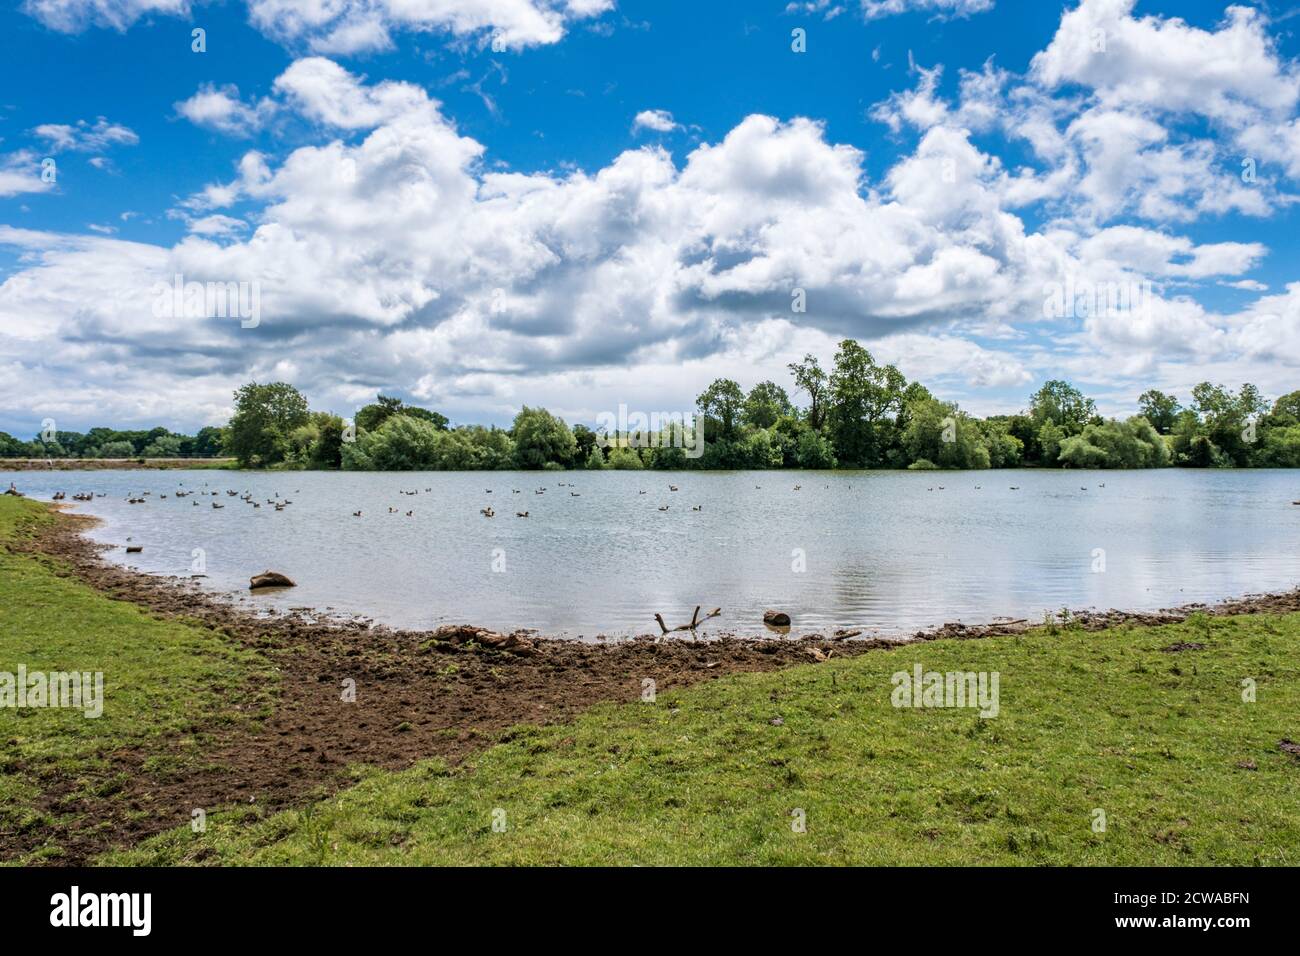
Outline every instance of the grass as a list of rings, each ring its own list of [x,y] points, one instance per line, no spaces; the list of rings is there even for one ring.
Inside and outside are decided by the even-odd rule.
[[[262,818],[248,807],[211,817],[205,835],[180,829],[104,860],[116,864],[704,864],[1078,864],[1300,864],[1300,762],[1277,748],[1280,738],[1300,738],[1300,615],[1194,619],[1183,624],[1088,633],[1069,626],[1009,638],[936,642],[761,675],[744,675],[661,696],[652,704],[603,706],[562,727],[522,727],[454,772],[435,760],[398,773],[373,773],[353,788],[315,806]],[[926,670],[997,671],[1000,675],[1000,714],[984,721],[969,710],[893,708],[891,676],[920,662]],[[1178,642],[1204,643],[1206,649],[1167,654],[1161,649]],[[1256,682],[1256,701],[1242,699],[1245,678]]]
[[[43,506],[24,499],[0,495],[0,672],[13,674],[24,664],[28,672],[76,671],[103,672],[105,700],[102,717],[87,719],[81,710],[0,707],[0,847],[14,834],[49,831],[49,836],[32,855],[33,861],[60,856],[44,797],[51,786],[73,782],[71,800],[84,793],[109,797],[120,784],[110,771],[109,754],[126,747],[154,750],[149,768],[179,767],[189,760],[202,760],[204,739],[195,734],[201,720],[208,728],[226,721],[251,721],[270,713],[275,689],[275,672],[255,654],[233,648],[227,640],[205,628],[151,618],[133,604],[110,599],[68,577],[60,576],[53,562],[9,550],[5,545],[50,519]],[[80,826],[106,825],[89,818]]]

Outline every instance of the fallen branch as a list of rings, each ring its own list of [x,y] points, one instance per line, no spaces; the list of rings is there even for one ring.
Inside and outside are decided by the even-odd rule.
[[[702,606],[696,606],[690,622],[670,629],[666,624],[661,613],[655,613],[654,618],[660,624],[662,635],[678,631],[690,631],[694,632],[702,622],[720,615],[722,611],[721,607],[712,609],[702,620],[699,616]]]

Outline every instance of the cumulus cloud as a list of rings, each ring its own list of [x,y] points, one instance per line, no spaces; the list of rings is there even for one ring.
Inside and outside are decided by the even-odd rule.
[[[670,112],[659,109],[643,110],[635,116],[633,124],[634,129],[646,129],[658,132],[671,132],[679,127]]]
[[[71,151],[97,153],[118,145],[131,146],[137,144],[140,139],[132,130],[122,125],[110,122],[102,116],[93,122],[81,120],[74,124],[42,124],[31,130],[34,136],[44,141],[48,149],[53,152]]]
[[[392,32],[441,30],[458,37],[483,36],[507,50],[557,43],[572,23],[601,15],[614,7],[614,0],[432,0],[247,0],[250,22],[264,34],[286,44],[325,54],[350,54],[389,48]],[[147,15],[188,16],[192,7],[189,0],[26,0],[22,9],[51,29],[74,34],[94,25],[123,31]]]
[[[259,130],[275,111],[275,104],[267,97],[256,103],[246,103],[241,100],[238,87],[231,83],[220,87],[209,83],[203,85],[189,98],[174,105],[177,113],[194,124],[234,136],[248,136]]]
[[[246,151],[227,180],[209,183],[176,205],[189,234],[172,247],[0,227],[0,244],[18,248],[21,262],[0,287],[0,352],[10,357],[0,401],[130,421],[148,418],[159,390],[188,417],[220,420],[235,385],[281,377],[306,389],[316,405],[347,412],[380,388],[397,386],[455,416],[507,416],[525,400],[586,417],[630,398],[664,408],[715,376],[782,379],[784,364],[811,350],[827,359],[841,336],[861,337],[883,359],[958,396],[1019,388],[1048,373],[1122,390],[1136,379],[1169,387],[1194,363],[1211,379],[1253,367],[1262,388],[1282,388],[1300,362],[1293,334],[1300,319],[1300,284],[1274,296],[1248,275],[1269,253],[1260,242],[1200,241],[1186,228],[1223,211],[1265,216],[1288,199],[1279,184],[1250,184],[1224,167],[1223,147],[1203,125],[1231,124],[1212,103],[1188,120],[1176,92],[1160,106],[1150,63],[1108,80],[1071,60],[1061,33],[1028,76],[989,64],[958,74],[956,97],[944,99],[940,67],[915,68],[913,85],[871,110],[905,144],[879,175],[868,176],[863,155],[812,118],[751,115],[678,160],[652,143],[628,149],[599,169],[510,173],[416,84],[361,76],[322,56],[299,57],[256,99],[228,86],[204,87],[176,108],[195,123],[239,135],[278,115],[296,116],[314,139],[286,152]],[[257,283],[263,317],[256,330],[219,316],[179,319],[154,313],[154,289],[181,276],[187,281]],[[1109,49],[1126,50],[1173,35],[1215,60],[1225,39],[1245,45],[1263,27],[1260,19],[1233,13],[1214,31],[1195,31],[1178,21],[1131,17],[1131,3],[1082,3],[1120,29],[1155,31]],[[1051,288],[1065,284],[1141,283],[1147,305],[1053,317],[1043,309]],[[1230,140],[1292,127],[1294,102],[1274,93],[1244,91],[1224,77],[1220,98],[1251,112],[1225,131]],[[1203,306],[1188,291],[1221,282],[1248,293],[1241,309],[1221,314]],[[633,130],[672,128],[672,115],[650,109],[638,115]],[[321,35],[338,11],[331,7],[295,28],[302,37]],[[1027,146],[1000,159],[983,146],[998,136]],[[1272,75],[1284,89],[1292,70],[1268,49]],[[577,17],[605,8],[595,3],[545,6]]]

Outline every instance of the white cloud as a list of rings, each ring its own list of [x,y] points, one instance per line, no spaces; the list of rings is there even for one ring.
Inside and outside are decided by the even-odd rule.
[[[670,112],[659,109],[643,110],[634,117],[633,129],[646,129],[658,132],[671,132],[679,127]]]
[[[614,7],[613,0],[396,0],[247,0],[250,22],[267,36],[289,45],[327,54],[347,54],[384,49],[390,46],[393,31],[446,31],[457,37],[488,36],[508,50],[557,43],[572,22],[599,16]],[[147,15],[187,16],[192,8],[189,0],[25,0],[23,10],[51,29],[74,34],[93,26],[125,30]]]
[[[13,196],[25,193],[36,193],[50,191],[55,185],[42,177],[42,158],[27,149],[7,154],[0,154],[0,198]]]
[[[236,85],[230,84],[220,87],[210,83],[202,86],[189,98],[174,105],[177,113],[197,125],[235,136],[248,136],[260,129],[275,110],[275,104],[266,97],[254,104],[243,103]]]
[[[100,117],[93,123],[82,120],[73,125],[63,124],[42,124],[32,130],[33,135],[45,141],[48,148],[54,152],[70,151],[98,153],[119,145],[132,146],[139,142],[138,136],[130,129],[120,124],[110,123],[105,117]]]

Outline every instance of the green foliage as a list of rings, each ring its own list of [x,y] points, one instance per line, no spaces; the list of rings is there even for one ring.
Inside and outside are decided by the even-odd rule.
[[[1063,466],[1087,468],[1140,468],[1163,467],[1169,463],[1169,450],[1164,440],[1145,417],[1134,416],[1124,422],[1112,420],[1099,424],[1087,424],[1081,434],[1063,439],[1059,447],[1059,461]]]
[[[401,399],[380,394],[377,398],[376,402],[365,406],[356,413],[354,423],[358,431],[376,431],[392,416],[403,415],[427,422],[439,430],[446,430],[449,423],[448,419],[439,413],[418,407],[404,405]]]
[[[717,379],[695,401],[705,423],[705,441],[732,442],[736,437],[742,409],[745,403],[744,394],[737,383],[729,379]]]
[[[854,467],[879,467],[887,462],[889,448],[895,438],[896,424],[893,418],[901,412],[906,379],[893,365],[880,366],[866,349],[854,340],[845,339],[840,343],[829,382],[830,407],[828,422],[837,457],[841,463]]]
[[[1173,428],[1181,407],[1175,397],[1154,389],[1143,392],[1139,399],[1139,413],[1162,435],[1169,434]]]
[[[285,383],[258,384],[250,383],[235,392],[235,413],[228,426],[226,436],[227,449],[244,467],[273,465],[284,461],[290,450],[289,437],[294,430],[309,423],[308,402],[297,389]]]
[[[636,448],[625,446],[612,448],[607,467],[619,470],[640,470],[644,468],[644,464]]]
[[[1079,433],[1087,422],[1095,416],[1095,403],[1083,395],[1078,389],[1066,382],[1058,380],[1051,380],[1044,384],[1030,399],[1030,417],[1039,428],[1050,423],[1058,429],[1062,438]]]
[[[745,424],[754,428],[767,429],[772,428],[781,417],[793,414],[794,409],[787,394],[783,388],[769,381],[764,381],[754,386],[746,397],[742,411]]]
[[[517,466],[523,469],[539,469],[549,465],[556,465],[563,468],[569,467],[575,460],[577,453],[577,445],[575,437],[564,421],[544,409],[524,406],[514,420],[512,435],[515,445],[515,458]]]

